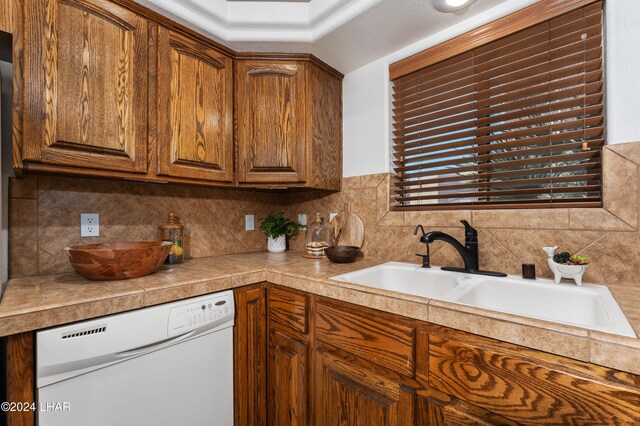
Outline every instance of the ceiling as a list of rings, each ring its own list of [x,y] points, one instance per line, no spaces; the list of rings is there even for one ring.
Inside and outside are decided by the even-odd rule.
[[[518,0],[478,0],[466,10],[452,14],[440,13],[434,9],[430,0],[282,0],[278,1],[258,0],[138,0],[139,2],[172,18],[238,51],[268,51],[312,53],[342,72],[347,73],[377,59],[494,7]]]

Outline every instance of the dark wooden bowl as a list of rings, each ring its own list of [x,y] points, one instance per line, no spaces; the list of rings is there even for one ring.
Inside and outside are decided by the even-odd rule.
[[[333,262],[338,263],[349,263],[354,262],[361,252],[359,247],[355,246],[332,246],[325,249],[324,252],[328,259]]]
[[[171,247],[171,242],[126,242],[124,243],[115,243],[84,245],[75,246],[66,248],[68,252],[70,262],[77,273],[86,278],[93,280],[119,280],[139,277],[150,274],[158,270],[169,254]]]

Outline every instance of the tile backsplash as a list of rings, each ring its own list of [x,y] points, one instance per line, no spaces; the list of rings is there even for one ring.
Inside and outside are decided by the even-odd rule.
[[[366,256],[390,260],[419,263],[416,253],[424,253],[425,248],[412,233],[416,224],[422,224],[428,230],[442,230],[461,240],[465,238],[459,220],[466,219],[479,230],[481,268],[520,275],[522,263],[535,263],[538,276],[550,276],[542,246],[558,245],[560,250],[578,251],[592,259],[584,281],[640,286],[640,235],[638,231],[640,142],[608,146],[604,152],[604,208],[570,209],[398,212],[389,210],[390,175],[386,173],[344,178],[341,192],[312,191],[287,193],[265,192],[62,177],[34,176],[12,180],[10,186],[10,273],[12,277],[71,271],[64,248],[71,245],[113,241],[141,241],[157,239],[157,226],[165,222],[167,213],[174,210],[186,227],[188,254],[193,257],[266,250],[266,238],[258,231],[244,231],[244,214],[254,214],[256,221],[273,211],[284,211],[291,219],[304,212],[311,219],[316,211],[327,216],[344,210],[347,205],[363,220],[366,232],[363,250]],[[431,246],[432,265],[462,266],[460,257],[450,246],[438,241]],[[100,238],[80,238],[79,213],[100,213]],[[289,242],[290,248],[302,250],[305,235],[298,235]]]
[[[592,261],[585,275],[585,282],[594,282],[640,286],[640,234],[637,227],[639,208],[638,200],[640,152],[640,142],[608,146],[603,153],[603,176],[604,208],[519,210],[468,210],[421,212],[405,212],[389,211],[389,199],[390,175],[384,174],[343,178],[343,191],[334,194],[313,192],[285,195],[286,211],[290,217],[304,212],[309,216],[320,211],[326,218],[330,213],[343,211],[347,204],[364,222],[366,234],[363,250],[365,255],[389,260],[420,263],[415,253],[425,253],[425,248],[413,234],[416,224],[422,224],[427,231],[440,230],[450,234],[462,241],[464,237],[463,228],[459,221],[466,218],[479,232],[480,268],[501,271],[520,276],[522,263],[535,263],[538,276],[551,276],[542,247],[556,245],[563,250],[583,253]],[[463,266],[460,256],[450,245],[437,241],[431,245],[432,265]],[[302,250],[305,239],[301,236],[293,239],[290,245]]]
[[[120,241],[152,241],[158,238],[158,225],[165,223],[168,212],[173,211],[185,226],[185,247],[189,256],[196,257],[265,250],[267,239],[258,231],[245,231],[244,214],[254,214],[257,221],[271,211],[276,194],[249,191],[123,181],[44,176],[28,176],[10,181],[9,224],[10,253],[9,272],[11,277],[58,273],[72,270],[64,248],[73,245]],[[100,237],[80,238],[80,217],[80,213],[100,213]]]

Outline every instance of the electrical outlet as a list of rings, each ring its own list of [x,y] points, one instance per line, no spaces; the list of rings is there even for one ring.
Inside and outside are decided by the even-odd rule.
[[[298,222],[303,225],[307,225],[307,215],[305,214],[298,214]]]
[[[254,215],[248,214],[249,215],[245,215],[245,230],[248,231],[253,231],[255,228],[255,224]]]
[[[100,235],[99,226],[99,214],[95,213],[96,214],[81,214],[81,233],[80,231],[81,237],[96,237]]]
[[[328,220],[332,221],[333,220],[336,215],[337,217],[337,213],[330,213],[330,219]]]

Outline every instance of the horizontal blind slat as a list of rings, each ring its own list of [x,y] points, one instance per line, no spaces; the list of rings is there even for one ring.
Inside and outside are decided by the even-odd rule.
[[[514,208],[521,206],[601,206],[602,172],[601,162],[604,143],[603,72],[602,59],[602,2],[596,2],[518,32],[487,43],[463,54],[445,60],[392,81],[394,171],[399,179],[393,184],[393,198],[398,209],[443,209],[464,206],[471,208]]]

